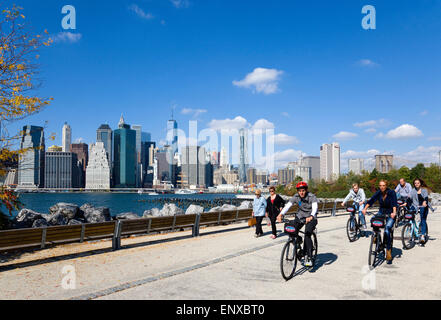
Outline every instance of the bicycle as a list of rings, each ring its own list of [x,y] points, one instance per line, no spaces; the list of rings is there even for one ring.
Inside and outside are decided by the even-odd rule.
[[[421,222],[417,222],[415,217],[417,213],[415,209],[410,211],[406,214],[404,218],[406,222],[402,230],[402,238],[403,248],[407,250],[412,249],[415,245],[417,240],[422,236],[421,231]],[[428,230],[428,226],[426,226],[426,239],[429,239]],[[418,209],[423,208],[422,206],[419,206]]]
[[[362,226],[360,222],[360,218],[359,214],[355,214],[359,212],[359,204],[355,202],[352,206],[348,206],[346,209],[350,214],[350,216],[347,222],[347,227],[346,229],[348,238],[350,242],[354,242],[355,241],[361,236],[362,230],[361,231]]]
[[[289,236],[288,240],[284,246],[282,250],[280,264],[282,277],[286,280],[289,280],[293,278],[297,264],[297,260],[304,264],[304,259],[306,255],[305,249],[302,247],[303,239],[300,235],[295,236],[296,231],[296,227],[294,226],[293,222],[283,218],[283,222],[285,222],[284,230]],[[317,233],[315,229],[312,234],[312,242],[313,244],[311,261],[312,259],[312,266],[308,268],[314,268],[317,256],[318,245],[317,240]],[[305,233],[299,230],[299,233]],[[301,220],[304,222],[305,218]]]
[[[388,216],[380,215],[375,215],[371,220],[371,225],[373,229],[373,233],[371,237],[368,262],[369,266],[375,267],[377,261],[380,255],[383,255],[383,261],[386,256],[386,251],[385,253],[386,248],[385,237],[381,235],[381,229],[385,228]],[[393,227],[391,233],[391,241],[393,247]]]
[[[397,200],[398,205],[397,216],[395,222],[395,228],[398,228],[401,221],[404,221],[404,217],[408,212],[408,206],[403,204],[407,202],[406,201],[402,199],[398,199],[400,200]]]

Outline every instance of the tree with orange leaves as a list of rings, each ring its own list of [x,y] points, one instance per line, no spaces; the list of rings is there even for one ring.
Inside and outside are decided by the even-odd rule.
[[[1,9],[0,16],[0,176],[6,176],[7,164],[28,150],[18,150],[17,145],[22,133],[20,132],[11,136],[8,131],[8,125],[16,121],[21,120],[42,110],[52,99],[35,96],[35,90],[42,84],[38,77],[38,71],[39,67],[37,63],[39,48],[50,45],[52,41],[48,36],[46,29],[43,35],[38,34],[34,35],[29,31],[29,27],[25,22],[25,17],[22,13],[23,8],[14,5],[12,8]],[[0,229],[5,228],[7,223],[6,215],[2,209],[6,208],[10,215],[13,210],[19,209],[20,203],[17,194],[12,190],[8,190],[3,185],[0,189]]]

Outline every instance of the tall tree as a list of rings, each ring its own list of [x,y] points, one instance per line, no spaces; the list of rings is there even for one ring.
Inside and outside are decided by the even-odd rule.
[[[14,5],[12,8],[2,8],[0,14],[0,125],[1,129],[0,136],[0,175],[5,176],[7,168],[7,163],[28,150],[18,150],[17,145],[22,133],[9,134],[8,127],[11,123],[21,120],[42,110],[53,99],[36,96],[35,92],[41,85],[41,81],[38,77],[39,67],[36,62],[39,58],[39,49],[43,46],[49,46],[52,42],[46,30],[41,34],[32,34],[29,26],[25,21],[25,17],[22,12],[23,8]],[[20,206],[17,195],[13,192],[2,187],[0,191],[0,206],[6,208],[10,215],[12,211]],[[0,223],[5,224],[5,219],[0,219]],[[4,211],[0,211],[0,215],[5,215]]]

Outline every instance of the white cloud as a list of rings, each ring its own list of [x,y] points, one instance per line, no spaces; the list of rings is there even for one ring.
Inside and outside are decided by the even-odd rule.
[[[416,148],[416,149],[406,153],[402,154],[400,158],[402,158],[408,161],[413,162],[414,166],[417,163],[438,163],[439,161],[439,153],[441,150],[441,146],[434,146],[428,147],[420,146]]]
[[[423,111],[419,114],[422,116],[424,116],[428,115],[429,112],[426,110]]]
[[[249,124],[247,120],[240,116],[235,117],[237,118],[231,119],[227,118],[227,119],[220,120],[212,119],[208,125],[209,128],[218,131],[227,130],[238,130],[242,128],[248,128]]]
[[[71,43],[75,43],[79,41],[82,37],[82,34],[78,33],[64,32],[60,32],[53,37],[53,39],[55,43],[60,42]]]
[[[371,149],[367,151],[357,151],[349,150],[341,154],[341,156],[343,159],[362,158],[371,158],[377,155],[381,154],[382,153],[378,150],[374,149]]]
[[[132,4],[129,6],[129,10],[133,11],[139,17],[146,20],[150,20],[154,18],[152,14],[151,13],[147,13],[141,8],[137,5],[136,4]]]
[[[434,137],[430,137],[429,136],[428,141],[441,141],[441,136],[432,136]]]
[[[395,129],[391,130],[385,135],[381,134],[377,135],[380,138],[384,136],[385,138],[390,139],[405,139],[418,138],[423,136],[423,135],[422,131],[415,127],[415,126],[407,124],[403,124]]]
[[[377,130],[374,128],[368,128],[370,129],[366,129],[365,132],[368,133],[375,133]]]
[[[284,73],[283,72],[275,69],[255,68],[251,73],[247,74],[245,78],[239,81],[233,81],[233,85],[240,87],[249,88],[254,88],[253,92],[268,94],[273,94],[279,91],[278,84],[280,80],[280,76]]]
[[[252,128],[254,130],[263,130],[274,129],[274,127],[275,127],[273,123],[265,119],[260,119],[256,121]]]
[[[281,114],[282,116],[290,118],[290,116],[288,112],[282,112]]]
[[[363,67],[372,67],[379,66],[379,64],[369,59],[362,59],[358,61],[357,64]]]
[[[200,114],[205,113],[208,111],[205,109],[197,109],[187,108],[183,108],[181,111],[181,113],[187,115],[189,114],[193,114],[194,117],[198,117]]]
[[[333,138],[337,140],[348,140],[353,139],[359,136],[357,135],[359,134],[343,131],[342,131],[338,133],[334,135],[333,134]]]
[[[382,118],[383,119],[375,120],[371,120],[363,122],[358,122],[353,125],[356,127],[362,128],[367,127],[381,127],[386,126],[390,123],[388,121]]]
[[[189,7],[190,3],[188,0],[170,0],[171,3],[177,8],[185,8]]]
[[[282,133],[274,135],[274,143],[278,145],[284,145],[299,144],[300,142],[296,137],[287,135]]]

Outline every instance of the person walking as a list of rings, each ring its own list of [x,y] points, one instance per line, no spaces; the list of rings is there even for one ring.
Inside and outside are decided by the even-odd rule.
[[[414,188],[411,193],[410,196],[412,203],[413,208],[420,213],[421,223],[420,221],[421,227],[421,234],[420,243],[424,245],[427,241],[427,218],[429,210],[429,203],[427,186],[423,180],[417,177],[413,182]]]
[[[262,225],[262,221],[265,215],[266,211],[267,202],[266,201],[261,195],[261,190],[257,189],[255,192],[256,197],[253,202],[253,211],[252,216],[256,218],[256,230],[255,237],[259,237],[263,235]]]
[[[266,217],[270,219],[272,229],[272,233],[271,237],[272,239],[276,239],[277,237],[276,220],[281,211],[285,204],[285,202],[281,196],[277,194],[276,193],[275,187],[271,186],[269,189],[270,193],[270,195],[267,199],[266,213]]]

